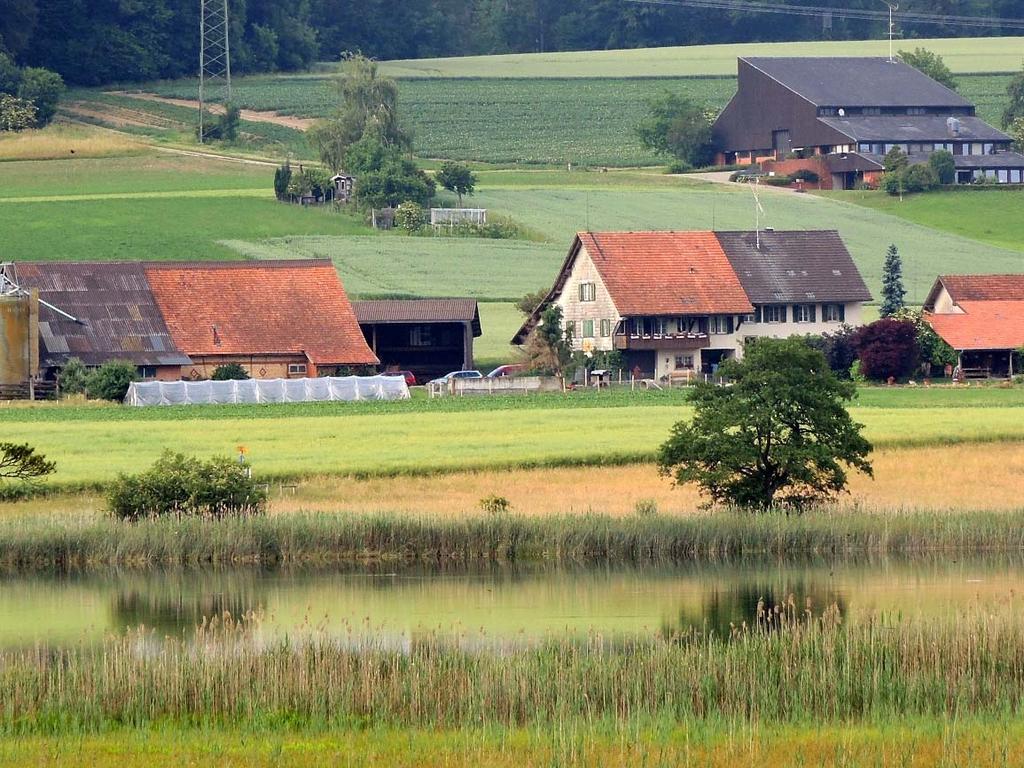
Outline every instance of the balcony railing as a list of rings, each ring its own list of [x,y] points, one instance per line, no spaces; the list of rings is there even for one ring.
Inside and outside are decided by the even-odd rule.
[[[615,349],[622,350],[695,350],[706,348],[710,345],[709,335],[702,333],[684,333],[682,334],[617,334],[614,339]]]

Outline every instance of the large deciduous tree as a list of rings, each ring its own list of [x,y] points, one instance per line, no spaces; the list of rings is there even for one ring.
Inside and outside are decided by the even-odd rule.
[[[902,61],[911,66],[950,89],[956,91],[958,86],[953,74],[940,55],[921,47],[917,47],[912,51],[905,51],[901,50],[897,53]]]
[[[1002,124],[1004,128],[1010,128],[1018,119],[1024,119],[1024,68],[1022,71],[1017,73],[1013,78],[1008,86],[1007,90],[1008,102],[1002,116]]]
[[[917,366],[920,356],[916,330],[913,322],[891,318],[882,318],[858,329],[855,342],[858,352],[861,373],[867,378],[884,381],[890,378],[899,379],[910,374]]]
[[[446,161],[436,174],[436,181],[445,189],[458,195],[458,206],[461,208],[463,195],[473,195],[477,179],[467,164],[451,161]]]
[[[667,93],[648,105],[648,114],[638,126],[637,133],[642,144],[648,149],[671,156],[690,166],[706,165],[712,162],[714,153],[712,141],[711,116],[705,109],[682,95]]]
[[[762,512],[778,506],[797,509],[829,500],[846,488],[849,468],[871,475],[873,470],[867,458],[872,447],[845,408],[856,392],[853,383],[838,380],[821,353],[797,338],[783,340],[761,339],[748,346],[742,361],[729,360],[719,368],[719,374],[733,382],[728,388],[708,383],[698,384],[691,399],[696,411],[692,420],[678,422],[659,451],[658,462],[661,473],[673,476],[677,484],[695,482],[713,502]]]

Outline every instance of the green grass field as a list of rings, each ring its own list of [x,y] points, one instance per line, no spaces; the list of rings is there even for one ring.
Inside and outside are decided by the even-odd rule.
[[[392,61],[382,63],[382,72],[396,78],[430,77],[461,78],[520,77],[670,77],[702,75],[734,75],[738,56],[868,56],[883,57],[888,55],[888,43],[883,40],[860,41],[759,43],[672,47],[620,50],[518,54]],[[941,38],[897,41],[898,48],[912,49],[921,46],[940,54],[955,73],[1013,72],[1020,68],[1024,37],[1002,37],[998,38]]]
[[[901,201],[898,197],[868,192],[853,192],[831,193],[833,197],[880,211],[923,226],[952,233],[957,236],[988,243],[1007,250],[1024,251],[1024,190],[1014,190],[985,188],[943,191],[907,196]],[[1024,272],[1024,256],[1018,256],[1016,262],[1008,261],[1006,272]],[[961,271],[979,271],[974,262],[964,260]]]
[[[59,464],[50,482],[56,486],[72,487],[104,483],[120,472],[138,471],[168,447],[202,455],[234,455],[239,444],[247,446],[255,470],[273,477],[412,473],[526,466],[599,464],[651,459],[673,423],[689,415],[684,393],[669,392],[633,397],[629,394],[521,397],[388,403],[133,409],[54,406],[3,409],[0,414],[5,440],[31,442]],[[866,390],[864,403],[853,407],[854,417],[866,425],[866,434],[878,446],[917,446],[1024,439],[1024,400],[1017,390],[991,390],[995,394],[921,389],[908,394]],[[584,419],[576,406],[587,400]],[[971,409],[952,406],[973,403]]]

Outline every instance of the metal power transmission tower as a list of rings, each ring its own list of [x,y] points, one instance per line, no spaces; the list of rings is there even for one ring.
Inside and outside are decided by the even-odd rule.
[[[231,101],[231,84],[228,0],[200,0],[201,9],[200,16],[199,115],[199,141],[202,142],[208,135],[210,126],[206,125],[206,104],[211,103],[218,103],[226,106]]]

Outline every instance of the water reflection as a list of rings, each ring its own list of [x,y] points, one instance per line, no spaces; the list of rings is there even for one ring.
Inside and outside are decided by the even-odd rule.
[[[665,567],[545,568],[504,567],[436,569],[317,570],[248,568],[200,570],[107,571],[56,575],[0,576],[0,647],[91,642],[142,624],[161,636],[186,636],[207,617],[259,613],[261,638],[298,637],[320,632],[353,643],[363,639],[406,638],[437,632],[493,641],[596,632],[608,635],[675,636],[692,628],[728,635],[731,625],[753,620],[760,600],[770,607],[792,600],[797,611],[809,607],[815,617],[835,602],[844,616],[879,611],[910,614],[947,615],[974,602],[1007,601],[1024,586],[1024,561],[1017,555],[953,561],[941,556],[931,560],[818,560],[799,563],[751,560]]]
[[[780,617],[789,620],[821,617],[826,610],[836,609],[841,616],[846,613],[847,599],[843,592],[806,579],[797,579],[782,583],[766,581],[743,582],[731,589],[713,589],[706,596],[697,610],[687,607],[681,609],[674,623],[668,622],[662,625],[660,636],[666,639],[685,637],[693,633],[711,633],[727,638],[736,631],[749,627],[771,631],[780,626]]]

